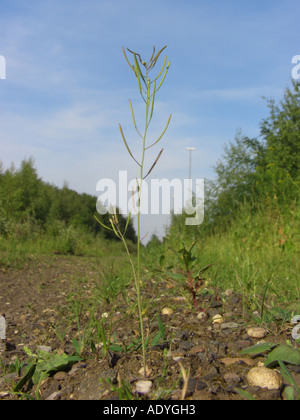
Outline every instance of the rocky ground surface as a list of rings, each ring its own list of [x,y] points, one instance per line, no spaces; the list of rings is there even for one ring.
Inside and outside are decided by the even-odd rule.
[[[267,354],[254,356],[240,354],[243,349],[263,341],[277,344],[292,341],[291,332],[293,327],[287,320],[275,319],[263,325],[257,324],[243,297],[230,290],[222,291],[211,289],[199,297],[197,311],[178,290],[172,282],[148,278],[143,292],[148,301],[144,314],[145,333],[149,338],[147,349],[147,378],[143,377],[141,350],[137,345],[139,334],[139,325],[134,307],[134,292],[131,287],[126,291],[127,299],[119,298],[115,305],[108,299],[99,301],[96,312],[83,305],[76,313],[76,303],[96,301],[94,287],[99,281],[99,268],[96,262],[85,258],[56,256],[52,258],[37,259],[33,257],[23,269],[0,270],[0,314],[6,319],[6,339],[0,339],[0,400],[32,398],[46,400],[111,400],[127,398],[135,398],[153,400],[179,400],[183,398],[193,400],[237,400],[245,398],[237,390],[242,390],[258,400],[285,400],[286,380],[276,368],[271,369],[272,377],[258,385],[250,379],[249,372],[264,362]],[[76,353],[76,343],[83,343],[81,359],[62,367],[57,367],[50,372],[48,377],[35,385],[31,379],[19,385],[29,362],[29,357],[23,349],[27,347],[35,354],[40,350],[53,354],[70,356]],[[300,388],[300,368],[296,365],[287,365],[289,371]],[[106,334],[101,341],[91,325],[102,325]],[[105,344],[110,326],[113,346],[105,355]],[[154,339],[161,330],[158,314],[164,328],[164,334],[159,341]],[[98,324],[89,323],[92,318],[98,318]]]

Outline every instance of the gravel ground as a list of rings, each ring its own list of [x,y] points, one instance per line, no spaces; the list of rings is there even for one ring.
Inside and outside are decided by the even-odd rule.
[[[112,302],[100,303],[97,312],[98,319],[104,319],[109,329],[109,319],[113,320],[111,338],[119,348],[114,347],[103,358],[103,342],[93,342],[93,346],[87,345],[82,354],[82,359],[61,369],[54,370],[49,377],[41,382],[39,389],[29,381],[22,388],[18,395],[12,392],[24,372],[28,358],[24,350],[25,346],[36,352],[41,346],[51,354],[65,354],[70,356],[75,352],[73,339],[79,340],[77,323],[68,316],[73,300],[80,298],[92,299],[95,282],[99,281],[99,270],[94,259],[56,256],[49,258],[33,258],[20,270],[0,270],[0,312],[6,321],[6,340],[0,340],[0,400],[34,398],[53,400],[113,400],[124,397],[124,391],[133,398],[153,400],[236,400],[243,399],[237,389],[246,391],[258,400],[285,400],[285,389],[288,383],[273,367],[272,372],[279,377],[278,385],[270,385],[270,389],[253,384],[249,379],[249,371],[265,362],[266,353],[254,357],[240,354],[242,350],[262,341],[280,344],[292,339],[291,333],[293,326],[279,318],[265,325],[257,325],[243,298],[230,290],[222,291],[215,289],[199,296],[197,310],[187,303],[185,296],[178,294],[178,290],[171,282],[148,280],[143,292],[150,302],[144,314],[145,331],[149,338],[147,349],[147,377],[143,378],[141,351],[133,346],[139,335],[139,324],[135,314],[130,313],[123,299],[119,298],[111,314]],[[288,370],[300,387],[300,366],[288,365]],[[164,339],[153,345],[153,341],[160,329],[158,314],[164,326]],[[83,330],[91,318],[91,314],[86,310],[80,321]],[[134,292],[130,287],[127,292],[129,303],[134,301]],[[12,368],[23,362],[23,369]]]

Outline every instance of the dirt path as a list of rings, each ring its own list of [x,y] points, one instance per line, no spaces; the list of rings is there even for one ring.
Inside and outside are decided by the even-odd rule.
[[[241,297],[229,291],[225,294],[220,292],[204,295],[199,300],[199,305],[205,308],[206,316],[191,309],[182,296],[177,296],[171,284],[153,282],[149,280],[144,292],[152,302],[145,312],[145,327],[151,344],[161,329],[156,317],[159,313],[164,326],[165,338],[147,349],[148,382],[151,386],[150,393],[142,398],[175,400],[182,398],[182,368],[189,372],[189,379],[185,397],[192,399],[241,399],[235,388],[245,389],[258,399],[282,399],[284,386],[277,390],[269,390],[248,386],[247,375],[249,370],[266,359],[264,355],[257,357],[241,356],[241,350],[260,341],[260,339],[251,337],[247,332],[251,326],[257,327],[248,315]],[[0,270],[0,312],[6,319],[6,341],[0,340],[0,399],[18,399],[11,391],[20,378],[10,367],[29,358],[24,351],[24,345],[35,351],[40,346],[46,346],[53,352],[70,355],[74,353],[73,339],[80,340],[76,319],[69,318],[73,299],[93,299],[92,293],[95,282],[99,281],[99,267],[94,259],[56,256],[52,258],[34,258],[21,270]],[[137,397],[136,387],[141,378],[141,359],[140,350],[133,349],[138,337],[139,325],[135,316],[129,312],[121,297],[113,313],[112,338],[119,348],[115,347],[103,357],[103,342],[93,342],[92,348],[87,338],[82,360],[65,370],[56,372],[40,384],[38,395],[35,386],[21,390],[28,395],[42,399],[111,399],[124,395],[124,390],[128,389],[133,397]],[[291,340],[291,324],[274,321],[267,326],[265,341],[279,343]],[[100,304],[96,314],[100,321],[111,309],[111,303]],[[81,316],[82,333],[92,316],[87,309]],[[300,366],[288,366],[296,382],[300,383]],[[128,303],[135,301],[129,295],[134,292],[128,288]],[[164,308],[172,309],[172,313],[161,315]],[[122,380],[122,395],[116,391]],[[217,314],[223,317],[216,322]]]

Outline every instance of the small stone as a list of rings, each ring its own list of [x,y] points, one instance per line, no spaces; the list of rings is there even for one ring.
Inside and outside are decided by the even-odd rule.
[[[241,377],[237,374],[233,372],[228,372],[224,374],[224,378],[225,382],[229,385],[235,385],[241,382]]]
[[[255,367],[248,372],[247,379],[250,386],[258,386],[261,388],[265,388],[269,390],[277,390],[281,388],[282,384],[282,379],[280,375],[276,370],[272,370],[268,368],[264,367]]]
[[[59,391],[57,391],[53,393],[48,397],[47,396],[46,400],[51,401],[55,400],[59,400],[61,395],[61,392]]]
[[[227,289],[224,293],[226,297],[228,297],[232,296],[233,292],[233,290],[231,289]]]
[[[267,330],[261,327],[256,327],[248,329],[247,333],[249,337],[261,339],[265,337],[267,334]]]
[[[223,306],[223,305],[222,301],[217,300],[213,300],[215,301],[212,301],[210,305],[212,309],[213,308],[218,308]]]
[[[206,320],[207,316],[208,315],[204,312],[199,312],[197,315],[197,319],[202,321]]]
[[[213,323],[214,324],[221,324],[224,320],[222,316],[223,315],[217,314],[215,316],[214,315],[212,319]]]
[[[233,295],[230,299],[230,303],[233,305],[235,305],[239,303],[240,301],[240,297]]]
[[[73,376],[79,369],[83,369],[87,367],[87,364],[83,362],[79,362],[73,365],[71,370],[68,373],[69,376]]]
[[[204,346],[200,345],[199,346],[195,346],[190,349],[189,351],[189,355],[192,356],[193,356],[199,353],[204,353],[206,349]]]
[[[253,316],[259,319],[261,318],[261,316],[260,312],[256,311],[255,310],[252,314]]]
[[[179,346],[178,350],[181,351],[187,351],[194,347],[195,345],[192,341],[188,340],[186,341],[182,341]]]
[[[171,308],[165,307],[167,308],[163,308],[161,314],[163,315],[167,315],[169,316],[173,314],[173,310]]]
[[[52,377],[58,381],[63,381],[67,379],[68,378],[68,374],[67,373],[63,371],[60,371],[58,372]]]
[[[148,380],[140,380],[136,382],[136,392],[138,392],[139,394],[148,395],[151,390],[152,386],[152,382]]]

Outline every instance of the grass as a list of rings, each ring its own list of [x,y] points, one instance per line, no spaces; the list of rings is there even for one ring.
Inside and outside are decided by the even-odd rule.
[[[246,206],[237,219],[233,221],[230,229],[218,229],[213,235],[202,234],[201,225],[197,234],[186,226],[179,235],[178,230],[170,231],[160,248],[160,252],[165,258],[164,264],[168,266],[173,264],[174,254],[169,248],[179,249],[182,238],[189,244],[196,242],[194,253],[199,268],[211,264],[210,268],[205,274],[209,284],[221,290],[232,289],[242,295],[247,310],[257,310],[266,314],[275,306],[279,306],[290,309],[299,307],[300,293],[300,260],[299,256],[300,248],[300,210],[298,205],[291,208],[276,212],[270,208],[261,208],[255,215]],[[149,254],[152,260],[159,260],[159,255],[155,255],[155,251],[151,247]]]

